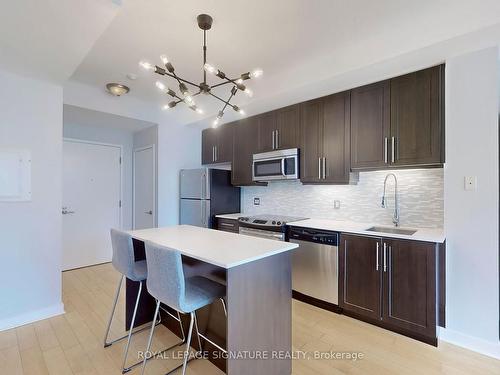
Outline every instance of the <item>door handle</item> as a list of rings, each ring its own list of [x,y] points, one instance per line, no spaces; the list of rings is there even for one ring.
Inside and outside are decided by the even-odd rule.
[[[395,148],[396,146],[395,137],[391,137],[391,162],[394,163],[395,161]]]
[[[146,214],[152,215],[153,213],[153,211],[151,210],[147,211],[144,211],[145,215]]]
[[[376,268],[375,266],[376,271],[379,271],[379,242],[377,242],[376,245]]]
[[[384,163],[387,164],[388,162],[388,137],[385,137],[384,142]]]
[[[387,270],[387,245],[384,241],[384,246],[383,263],[383,271],[386,272]]]
[[[65,215],[70,214],[74,214],[75,212],[76,211],[71,211],[66,208],[68,207],[62,207],[62,214]]]

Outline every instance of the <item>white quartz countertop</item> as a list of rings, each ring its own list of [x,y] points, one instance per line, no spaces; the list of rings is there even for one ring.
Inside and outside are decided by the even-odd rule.
[[[288,224],[293,227],[300,227],[313,229],[326,230],[347,233],[357,234],[370,236],[392,238],[413,240],[437,243],[442,243],[446,240],[443,228],[433,228],[401,227],[401,229],[411,229],[418,230],[412,235],[407,235],[391,233],[366,231],[368,230],[365,230],[373,226],[382,226],[377,224],[363,223],[339,220],[313,219],[307,219]]]
[[[176,226],[138,230],[128,232],[133,238],[144,241],[150,241],[158,245],[178,250],[181,254],[212,264],[228,269],[234,267],[294,249],[299,246],[296,244],[248,236],[210,229],[186,225],[178,225]]]
[[[240,217],[245,215],[241,213],[233,213],[231,214],[223,214],[215,215],[215,217],[220,218],[227,219],[236,220]]]

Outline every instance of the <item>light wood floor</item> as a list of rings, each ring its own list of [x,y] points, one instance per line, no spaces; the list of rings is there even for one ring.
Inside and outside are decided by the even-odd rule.
[[[63,296],[66,314],[0,333],[0,375],[42,374],[61,375],[119,375],[124,342],[118,343],[106,349],[102,347],[103,334],[110,310],[116,284],[120,276],[107,264],[63,273]],[[500,361],[445,343],[436,348],[355,320],[294,301],[293,306],[293,346],[295,350],[307,351],[313,356],[315,351],[362,352],[365,358],[359,360],[294,360],[293,365],[293,375],[332,374],[495,374],[500,374]],[[222,374],[210,362],[197,360],[190,363],[188,373],[192,375]],[[155,334],[154,349],[159,349],[175,343],[176,337],[160,325]],[[147,374],[162,374],[178,361],[161,359],[149,361]],[[118,335],[122,333],[124,310],[124,299],[120,300],[111,335]],[[130,359],[146,345],[147,331],[134,335]],[[138,368],[129,374],[141,373]]]

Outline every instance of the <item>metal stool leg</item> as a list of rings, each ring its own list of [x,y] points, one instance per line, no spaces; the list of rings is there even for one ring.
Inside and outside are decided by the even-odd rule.
[[[190,328],[189,326],[188,336],[186,344],[186,350],[184,356],[182,375],[185,375],[187,367],[188,357],[189,357],[191,340],[193,331],[193,327],[195,322],[195,316],[193,311],[190,315],[191,315]]]
[[[137,311],[141,295],[142,294],[143,282],[141,281],[139,285],[139,289],[135,305],[128,336],[126,347],[124,352],[124,356],[122,366],[122,374],[123,374],[131,370],[132,367],[130,367],[126,368],[126,363],[128,355],[129,348],[131,340],[132,332],[134,327],[136,316]],[[156,314],[153,320],[153,325],[155,325],[157,317],[156,318]]]
[[[147,355],[150,351],[154,332],[155,324],[156,319],[159,312],[160,305],[160,301],[157,300],[157,303],[154,316],[153,322],[152,324],[150,333],[146,350],[144,353],[144,359],[142,363],[142,368],[141,375],[143,375],[146,367],[147,359]]]
[[[107,347],[113,344],[117,340],[107,343],[109,333],[116,307],[120,292],[122,283],[124,278],[124,276],[122,275],[118,284],[118,286],[115,295],[114,302],[110,317],[108,323],[104,339],[104,347]]]

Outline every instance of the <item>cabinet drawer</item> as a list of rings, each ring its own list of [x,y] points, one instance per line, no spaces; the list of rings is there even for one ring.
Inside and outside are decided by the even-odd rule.
[[[239,232],[239,224],[237,220],[231,219],[217,218],[217,229],[219,230],[237,233]]]

